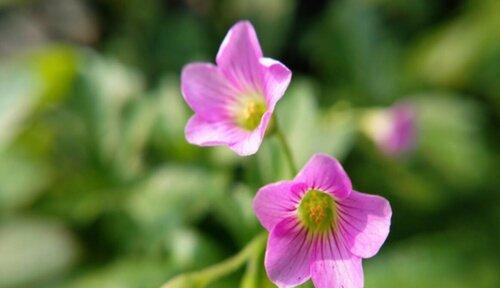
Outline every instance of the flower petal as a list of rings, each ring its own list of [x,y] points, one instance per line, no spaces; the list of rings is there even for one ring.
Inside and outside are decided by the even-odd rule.
[[[185,66],[182,71],[181,78],[181,90],[184,98],[187,103],[195,113],[201,116],[205,119],[211,121],[225,120],[231,118],[230,112],[227,108],[229,104],[234,102],[237,95],[236,90],[231,85],[219,69],[215,65],[208,63],[193,63]]]
[[[306,183],[309,187],[330,193],[338,200],[347,197],[351,193],[352,187],[351,181],[341,165],[336,159],[326,154],[315,154],[306,164],[295,178],[295,181]]]
[[[270,184],[263,187],[257,192],[253,202],[253,208],[257,217],[262,225],[270,232],[279,222],[288,217],[293,215],[300,200],[300,191],[296,191],[303,186],[292,181],[282,181]]]
[[[311,275],[315,288],[335,288],[339,287],[348,288],[359,288],[363,287],[364,277],[360,258],[353,256],[353,258],[340,261],[329,260],[313,262],[311,266]]]
[[[247,21],[240,21],[231,28],[225,37],[220,47],[216,58],[216,62],[226,76],[240,91],[259,90],[262,88],[262,74],[261,67],[258,60],[263,56],[256,33],[251,23]]]
[[[382,147],[387,154],[394,155],[410,150],[415,143],[416,133],[415,121],[416,113],[414,107],[409,103],[400,103],[395,105],[389,110],[392,120],[392,130]]]
[[[350,251],[357,256],[364,258],[368,258],[374,256],[379,250],[389,234],[392,212],[389,202],[383,197],[352,191],[349,197],[338,202],[338,208],[341,219],[339,222],[339,228],[342,235],[346,241]]]
[[[225,121],[213,122],[208,122],[203,118],[196,114],[190,118],[186,126],[185,131],[186,138],[189,143],[202,146],[212,146],[228,144],[229,145],[236,142],[241,141],[245,138],[247,133],[233,123]]]
[[[307,238],[307,233],[299,223],[295,217],[288,217],[276,225],[270,234],[267,246],[265,258],[265,265],[268,276],[279,288],[294,287],[307,281],[310,277],[310,264],[312,248],[311,240]]]
[[[269,111],[273,111],[276,104],[281,98],[284,94],[291,80],[292,73],[285,65],[278,61],[270,58],[261,58],[260,62],[264,67],[264,92],[266,99],[266,104]]]
[[[239,140],[229,145],[229,147],[239,155],[242,156],[246,156],[254,154],[257,152],[262,142],[265,135],[266,130],[271,119],[272,115],[270,112],[266,112],[262,117],[261,121],[259,125],[255,130],[251,131],[244,131],[243,137]]]
[[[360,288],[364,286],[364,279],[361,258],[351,254],[347,249],[345,244],[341,238],[334,235],[325,234],[320,238],[315,240],[314,260],[310,266],[312,280],[316,288],[332,288],[336,287],[351,288]]]

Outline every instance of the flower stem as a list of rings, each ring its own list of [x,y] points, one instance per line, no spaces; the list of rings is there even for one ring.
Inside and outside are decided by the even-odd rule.
[[[275,134],[279,140],[283,148],[283,150],[287,159],[292,175],[296,175],[297,173],[297,166],[296,166],[292,152],[287,140],[278,123],[278,121],[276,117],[275,116],[274,122],[275,128],[274,126],[275,132]]]
[[[266,240],[266,233],[259,234],[237,254],[217,264],[199,271],[180,275],[171,280],[162,286],[162,288],[202,288],[212,283],[216,280],[229,274],[235,271],[244,264],[255,254],[260,252]]]

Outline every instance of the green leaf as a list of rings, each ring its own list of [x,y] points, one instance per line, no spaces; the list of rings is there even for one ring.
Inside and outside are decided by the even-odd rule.
[[[481,108],[473,101],[463,99],[457,96],[441,93],[428,93],[414,98],[418,111],[418,122],[420,133],[418,142],[419,154],[451,184],[459,187],[476,185],[481,184],[488,170],[489,164],[488,152],[483,139],[482,128]]]
[[[367,1],[351,1],[345,0],[330,2],[320,15],[300,42],[301,54],[312,62],[314,69],[318,71],[321,78],[327,87],[333,87],[337,90],[342,90],[345,97],[350,101],[366,103],[366,99],[370,100],[374,99],[385,100],[398,94],[400,75],[398,70],[400,61],[398,48],[390,39],[383,29],[383,23],[374,5]]]
[[[51,182],[52,172],[49,166],[42,161],[33,159],[24,155],[18,151],[13,151],[9,150],[0,154],[0,211],[18,209],[32,203],[36,198]]]
[[[70,288],[104,287],[111,288],[131,288],[158,287],[172,275],[173,271],[172,267],[168,261],[135,257],[123,257],[102,267],[95,268],[88,272],[79,273],[75,278],[60,286]]]
[[[73,81],[76,75],[76,70],[80,60],[80,53],[76,48],[65,45],[51,45],[41,49],[35,50],[27,59],[34,73],[38,75],[43,83],[43,89],[41,92],[43,96],[43,100],[44,104],[57,102],[68,94],[68,92],[73,85]]]
[[[455,19],[438,28],[432,33],[425,34],[416,48],[411,51],[408,61],[408,69],[411,75],[424,81],[449,87],[463,87],[469,85],[469,79],[476,73],[476,69],[486,53],[494,47],[499,48],[500,28],[500,2],[487,0],[476,2]]]
[[[89,53],[85,58],[85,65],[83,65],[75,86],[75,101],[81,101],[77,105],[78,109],[83,109],[83,114],[87,120],[88,130],[96,144],[100,156],[105,162],[110,163],[114,161],[117,149],[120,147],[123,139],[122,130],[123,115],[125,106],[133,100],[138,97],[144,86],[142,77],[138,72],[110,59],[106,59]]]
[[[1,63],[0,68],[0,151],[6,148],[17,135],[22,131],[24,123],[34,110],[40,98],[41,81],[27,67],[14,63]]]
[[[141,98],[131,103],[131,108],[129,114],[124,117],[122,124],[122,132],[120,144],[117,148],[115,162],[115,167],[120,173],[124,179],[131,179],[141,173],[145,169],[144,164],[144,151],[152,132],[154,125],[158,118],[158,108],[154,99],[146,98]]]
[[[41,219],[18,218],[4,221],[0,224],[0,264],[0,287],[4,288],[13,287],[25,287],[29,285],[41,286],[43,282],[62,275],[69,270],[76,260],[78,255],[78,247],[71,233],[58,223]]]
[[[315,147],[319,140],[315,137],[320,133],[317,134],[319,117],[319,110],[313,84],[310,80],[299,78],[291,85],[286,94],[277,106],[277,116],[279,123],[283,130],[295,158],[296,164],[299,167],[306,163],[310,156],[316,151]]]
[[[195,146],[188,143],[185,139],[184,129],[190,116],[192,113],[185,103],[180,91],[180,84],[177,76],[167,75],[162,80],[158,87],[152,93],[155,99],[159,115],[157,124],[155,128],[154,141],[155,146],[160,149],[165,156],[170,158],[182,160],[191,160],[196,158],[196,153],[199,149]]]
[[[191,222],[208,211],[212,204],[212,200],[217,198],[226,189],[227,179],[224,174],[207,171],[203,169],[193,167],[168,165],[155,170],[143,180],[129,189],[131,194],[126,205],[127,209],[134,219],[144,225],[163,225],[168,226],[182,223]]]
[[[243,184],[237,184],[228,194],[224,193],[216,194],[217,198],[214,201],[214,212],[217,218],[222,225],[225,226],[232,235],[234,239],[238,240],[241,245],[242,246],[250,240],[256,233],[260,227],[254,213],[252,206],[253,196],[255,192],[249,187]]]
[[[382,249],[383,254],[378,256],[371,260],[364,261],[366,287],[383,287],[387,288],[404,287],[412,288],[423,287],[463,288],[470,287],[497,287],[500,283],[496,267],[496,260],[492,254],[486,250],[485,241],[484,235],[475,229],[473,231],[459,230],[421,237],[417,236],[392,247],[387,247]]]
[[[220,246],[217,246],[215,242],[195,230],[189,229],[177,229],[171,232],[165,238],[165,247],[172,265],[178,271],[183,271],[203,268],[207,265],[216,263],[224,258]]]

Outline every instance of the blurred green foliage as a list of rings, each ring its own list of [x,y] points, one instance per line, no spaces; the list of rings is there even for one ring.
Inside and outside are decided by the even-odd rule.
[[[292,177],[277,140],[269,136],[256,156],[240,158],[224,147],[204,149],[186,144],[183,130],[190,113],[179,92],[179,72],[184,64],[194,61],[212,61],[226,30],[238,19],[250,19],[254,24],[266,55],[278,58],[294,71],[292,84],[277,108],[277,117],[291,143],[293,155],[301,167],[314,152],[327,152],[341,159],[357,190],[382,195],[390,200],[394,213],[390,238],[376,258],[365,261],[366,287],[500,287],[500,266],[498,242],[500,213],[498,187],[500,92],[500,2],[495,0],[421,1],[387,0],[352,1],[244,0],[113,1],[43,0],[35,1],[0,1],[0,288],[23,287],[158,287],[178,273],[203,268],[236,253],[261,230],[251,208],[253,195],[263,184]],[[384,156],[358,128],[359,115],[366,109],[386,107],[400,98],[413,102],[418,112],[419,141],[413,151],[395,158]],[[253,256],[245,269],[216,283],[211,287],[273,287],[263,271],[263,255]]]

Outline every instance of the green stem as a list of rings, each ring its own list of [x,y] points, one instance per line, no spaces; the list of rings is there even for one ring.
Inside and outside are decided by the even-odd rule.
[[[258,235],[237,254],[217,264],[199,271],[179,275],[162,286],[162,288],[203,288],[212,283],[216,280],[225,276],[235,271],[247,262],[252,262],[252,258],[257,254],[261,253],[265,243],[267,233],[264,232]],[[275,116],[274,121],[274,132],[281,143],[291,171],[293,175],[297,174],[297,170],[292,152],[284,134],[281,130]],[[256,271],[251,272],[251,274]]]
[[[274,124],[275,134],[279,140],[283,148],[283,150],[287,159],[292,175],[296,175],[298,171],[297,170],[297,166],[296,166],[292,152],[287,140],[278,123],[278,121],[276,117],[274,119]]]
[[[258,235],[237,254],[217,264],[199,271],[180,275],[163,285],[162,288],[202,288],[212,283],[216,280],[229,274],[235,271],[244,264],[256,253],[260,253],[266,239],[266,234],[264,232]]]
[[[249,259],[247,263],[247,267],[244,275],[240,285],[240,288],[253,288],[258,286],[258,276],[260,265],[260,250],[259,253],[254,253]]]

